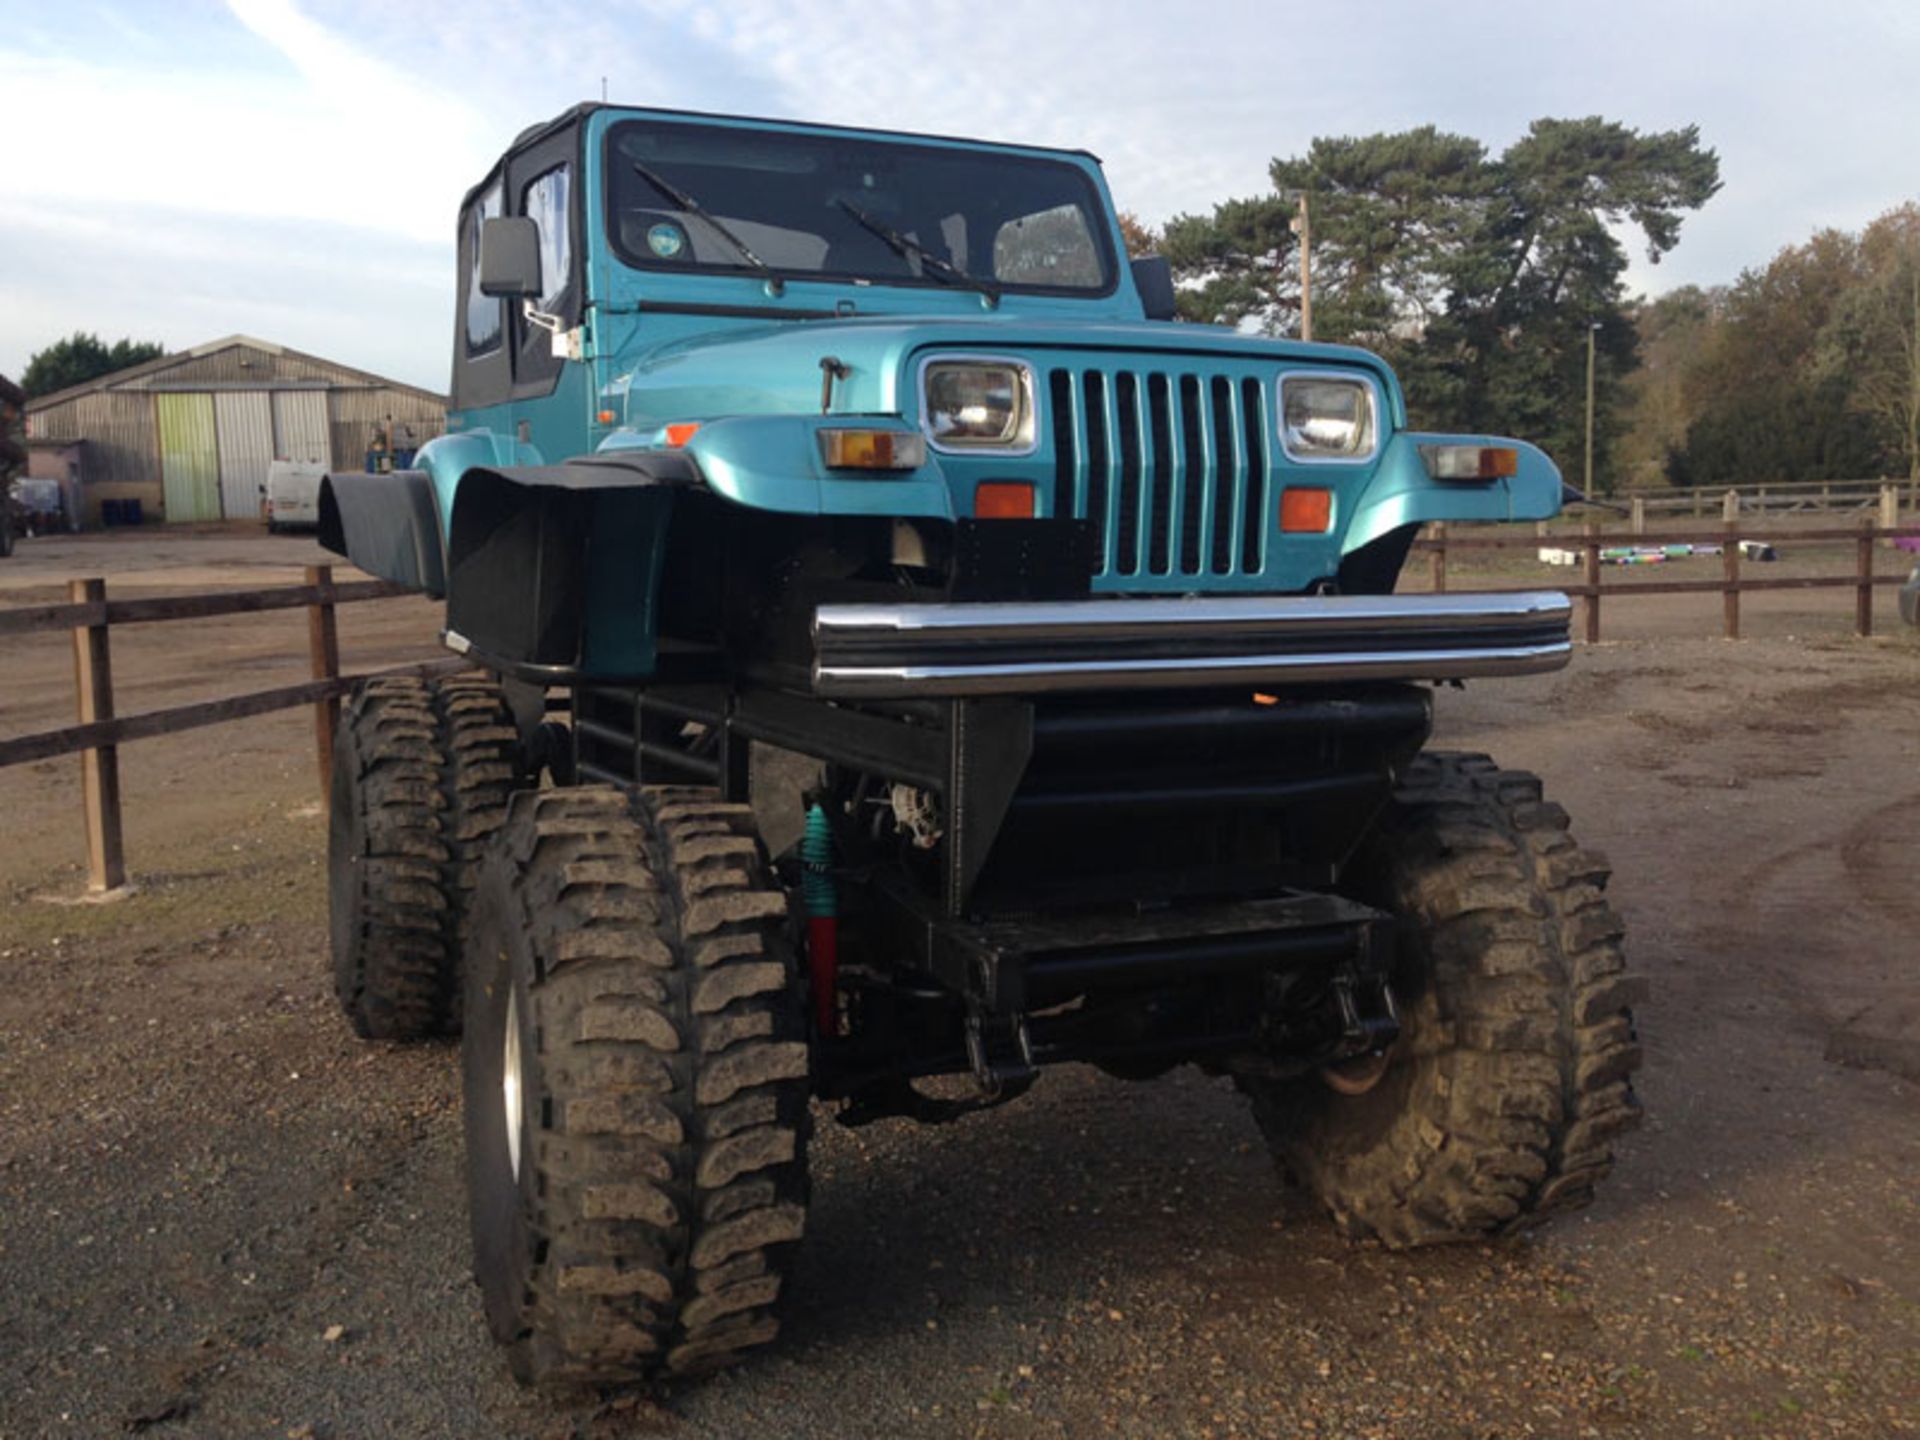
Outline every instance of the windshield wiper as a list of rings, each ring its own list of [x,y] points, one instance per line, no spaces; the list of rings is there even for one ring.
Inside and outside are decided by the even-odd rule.
[[[904,259],[917,259],[925,272],[934,274],[946,283],[959,285],[978,291],[996,306],[1000,301],[1000,289],[994,283],[972,275],[931,252],[919,243],[842,197],[836,197],[836,203],[866,229],[879,238]]]
[[[628,163],[635,173],[687,213],[700,219],[716,232],[752,267],[766,276],[770,292],[777,297],[784,293],[785,282],[748,244],[712,215],[691,196],[642,163],[628,157]]]

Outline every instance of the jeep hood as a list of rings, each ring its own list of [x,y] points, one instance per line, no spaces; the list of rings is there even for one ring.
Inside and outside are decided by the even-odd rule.
[[[1391,372],[1376,356],[1356,348],[1252,336],[1223,327],[1155,322],[1061,323],[1058,319],[983,316],[916,320],[880,317],[795,322],[733,330],[687,339],[615,363],[602,403],[620,414],[625,426],[644,431],[670,422],[712,419],[731,415],[820,414],[824,361],[835,360],[846,369],[833,386],[831,414],[908,414],[916,407],[903,391],[917,356],[926,351],[1055,358],[1072,351],[1137,353],[1145,359],[1187,355],[1295,366],[1354,367],[1374,376],[1389,399],[1392,426],[1404,426],[1403,402]]]

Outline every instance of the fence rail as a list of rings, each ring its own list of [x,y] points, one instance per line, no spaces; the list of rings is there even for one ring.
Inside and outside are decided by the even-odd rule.
[[[405,587],[378,581],[335,583],[330,565],[307,567],[304,585],[129,600],[109,600],[104,579],[71,580],[67,603],[0,609],[0,635],[69,630],[75,654],[76,725],[0,740],[0,768],[76,753],[82,756],[82,785],[89,860],[89,890],[99,893],[118,889],[126,883],[118,760],[120,744],[306,705],[314,706],[315,744],[323,799],[331,784],[332,742],[339,698],[361,680],[377,676],[442,674],[466,668],[469,663],[454,656],[357,674],[341,675],[336,620],[337,606],[415,593]],[[308,611],[310,681],[122,717],[114,712],[109,636],[111,626],[302,608]]]
[[[1730,517],[1745,513],[1766,517],[1791,514],[1850,513],[1879,509],[1882,525],[1896,526],[1901,509],[1920,510],[1920,482],[1867,479],[1752,484],[1721,488],[1697,487],[1692,489],[1635,491],[1591,503],[1591,508],[1631,514],[1636,525],[1643,525],[1645,517],[1685,515],[1699,520],[1717,511]]]
[[[1436,592],[1446,592],[1450,550],[1576,549],[1581,552],[1582,582],[1552,587],[1582,601],[1584,639],[1588,644],[1600,641],[1602,598],[1718,592],[1723,596],[1723,634],[1730,639],[1740,638],[1740,594],[1749,591],[1850,588],[1856,596],[1855,631],[1863,637],[1872,635],[1874,589],[1903,583],[1906,575],[1874,573],[1876,542],[1920,536],[1920,525],[1885,527],[1866,517],[1854,528],[1750,531],[1730,519],[1715,531],[1606,532],[1592,519],[1580,534],[1458,533],[1439,523],[1413,544],[1429,554],[1431,585]],[[1715,544],[1721,546],[1722,576],[1717,579],[1607,583],[1602,582],[1602,550],[1625,543],[1644,545]],[[1748,578],[1743,571],[1741,541],[1759,542],[1771,546],[1849,542],[1855,545],[1855,567],[1852,575]],[[1534,590],[1539,585],[1503,587],[1474,587],[1478,590]]]
[[[110,600],[101,579],[72,580],[67,603],[0,609],[0,635],[69,630],[75,655],[76,725],[0,740],[0,768],[77,753],[82,756],[82,784],[89,857],[89,890],[118,890],[126,880],[118,766],[120,744],[312,704],[322,797],[330,789],[333,735],[340,697],[361,680],[378,676],[444,674],[464,669],[468,662],[451,657],[356,674],[341,675],[336,620],[337,606],[415,593],[383,581],[335,583],[330,566],[312,566],[302,585],[146,599]],[[1582,551],[1582,582],[1555,586],[1582,603],[1585,641],[1600,641],[1602,598],[1720,592],[1724,598],[1724,634],[1740,637],[1740,595],[1749,591],[1852,587],[1856,595],[1856,632],[1871,635],[1874,589],[1903,582],[1902,574],[1874,574],[1875,542],[1920,535],[1920,526],[1876,525],[1866,516],[1856,528],[1749,532],[1730,514],[1718,530],[1608,532],[1591,519],[1581,534],[1518,534],[1493,527],[1464,534],[1436,524],[1414,546],[1430,555],[1432,589],[1445,592],[1450,551],[1536,549],[1545,544]],[[109,637],[111,626],[304,608],[308,614],[310,681],[122,717],[114,714]],[[1600,552],[1623,542],[1646,544],[1720,544],[1723,573],[1719,579],[1603,584]],[[1852,575],[1751,578],[1742,572],[1742,540],[1778,545],[1853,541],[1857,550]]]

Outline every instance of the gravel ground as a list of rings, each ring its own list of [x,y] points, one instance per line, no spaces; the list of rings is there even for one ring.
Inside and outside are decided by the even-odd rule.
[[[1906,1436],[1920,1433],[1920,894],[1920,643],[1843,639],[1847,606],[1831,594],[1776,613],[1781,638],[1628,640],[1581,652],[1565,675],[1443,695],[1441,741],[1542,771],[1584,840],[1611,853],[1634,960],[1656,987],[1642,1018],[1649,1116],[1593,1210],[1516,1241],[1402,1255],[1342,1243],[1304,1198],[1279,1184],[1243,1105],[1226,1085],[1186,1072],[1140,1087],[1070,1068],[1006,1109],[940,1130],[889,1122],[851,1133],[819,1116],[814,1207],[786,1334],[776,1350],[735,1373],[654,1396],[526,1395],[489,1347],[467,1270],[455,1051],[356,1044],[336,1017],[325,979],[323,829],[313,797],[310,721],[298,712],[131,747],[124,756],[134,897],[111,906],[75,905],[80,847],[73,761],[0,770],[0,1348],[0,1436],[532,1437],[1197,1436]],[[304,625],[297,613],[115,634],[125,711],[298,677]],[[46,572],[113,573],[116,590],[257,579],[309,557],[303,542],[215,539],[144,550],[47,541]],[[0,641],[0,734],[63,723],[71,672],[63,638]],[[373,665],[420,652],[431,618],[411,602],[380,602],[342,619],[349,661]],[[1634,602],[1652,630],[1701,632],[1653,600]],[[11,601],[37,597],[35,570],[2,570]]]

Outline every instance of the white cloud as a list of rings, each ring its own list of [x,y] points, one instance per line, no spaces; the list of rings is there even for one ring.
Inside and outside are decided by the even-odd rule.
[[[1912,194],[1911,135],[1920,132],[1920,95],[1907,72],[1920,34],[1920,7],[1895,1],[1811,11],[1795,0],[1743,4],[1736,36],[1720,8],[1625,0],[1605,13],[1519,0],[1384,0],[1369,10],[1257,0],[1190,0],[1178,6],[1109,0],[1049,0],[998,9],[960,0],[548,0],[536,10],[498,0],[225,0],[225,4],[0,1],[0,90],[13,131],[0,216],[0,370],[75,325],[190,343],[241,328],[435,385],[444,377],[452,295],[451,241],[457,200],[522,127],[597,93],[606,74],[615,100],[1088,148],[1103,156],[1117,201],[1151,222],[1263,188],[1270,156],[1300,153],[1316,134],[1361,134],[1433,123],[1504,148],[1535,116],[1603,113],[1648,130],[1695,122],[1723,157],[1728,190],[1687,223],[1681,248],[1655,269],[1636,256],[1630,284],[1723,281],[1825,223],[1856,225]]]

